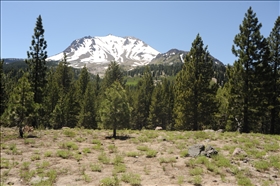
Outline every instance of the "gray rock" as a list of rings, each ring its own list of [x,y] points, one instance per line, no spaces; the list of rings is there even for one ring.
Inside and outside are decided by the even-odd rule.
[[[154,129],[156,130],[162,130],[162,127],[159,127],[159,126]]]
[[[204,152],[205,146],[201,144],[197,144],[195,145],[194,145],[188,148],[188,153],[191,157],[195,157],[200,155],[203,150]]]
[[[216,132],[214,130],[210,129],[207,129],[203,130],[203,132]]]
[[[201,144],[199,144],[189,147],[188,152],[189,156],[194,157],[196,157],[200,155],[210,157],[213,155],[218,154],[218,153],[213,147],[209,145],[205,148],[205,146]]]
[[[233,156],[240,155],[247,155],[247,153],[240,148],[235,148],[235,149],[232,154]]]
[[[219,129],[218,131],[217,129],[217,132],[224,133],[224,130],[223,129]]]
[[[211,157],[213,155],[219,154],[218,153],[212,146],[208,145],[205,150],[206,155],[207,157]]]

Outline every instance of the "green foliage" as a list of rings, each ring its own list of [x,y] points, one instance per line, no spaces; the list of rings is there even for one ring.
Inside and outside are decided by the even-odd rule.
[[[57,156],[63,158],[63,159],[67,159],[70,158],[71,155],[72,157],[72,153],[68,150],[58,150],[57,152]]]
[[[8,108],[5,111],[2,117],[2,118],[8,122],[10,126],[16,126],[21,127],[32,122],[36,114],[36,110],[38,106],[34,101],[34,94],[32,91],[31,85],[28,80],[28,74],[26,73],[25,75],[20,78],[17,84],[14,88],[9,98],[7,105]]]
[[[100,184],[106,186],[119,186],[120,185],[119,182],[118,178],[116,176],[114,177],[106,177],[100,180]]]
[[[141,80],[138,82],[135,94],[137,94],[133,96],[133,105],[132,116],[131,120],[133,128],[136,129],[149,128],[148,123],[148,119],[150,111],[150,107],[152,94],[154,88],[153,81],[151,74],[150,68],[147,66],[145,69],[144,74]]]
[[[217,110],[217,104],[215,99],[217,88],[217,84],[210,84],[213,76],[212,61],[207,50],[207,47],[203,48],[203,43],[202,39],[198,34],[195,40],[193,41],[191,51],[187,54],[183,68],[176,76],[176,81],[174,86],[175,96],[174,110],[175,118],[175,128],[180,129],[195,130],[199,130],[203,127],[215,127],[213,124],[214,118],[214,114]]]
[[[230,90],[229,101],[229,107],[233,112],[232,120],[234,121],[243,132],[260,131],[265,128],[262,123],[266,122],[267,119],[264,114],[267,110],[268,96],[266,88],[270,87],[269,72],[271,69],[268,64],[269,56],[269,50],[267,41],[260,33],[260,29],[262,26],[251,7],[250,7],[245,15],[244,19],[239,28],[240,33],[235,36],[234,40],[234,44],[232,48],[232,52],[238,59],[234,62],[234,66],[229,73],[229,86]]]
[[[100,112],[101,123],[100,124],[102,128],[109,129],[113,129],[113,137],[116,138],[116,130],[119,129],[129,128],[130,111],[130,107],[128,103],[128,99],[125,91],[121,85],[117,80],[116,82],[114,82],[110,88],[107,88],[104,94],[104,98],[101,103],[99,112]]]
[[[128,173],[124,173],[121,178],[122,181],[130,184],[133,186],[140,186],[141,184],[141,179],[139,174]]]
[[[97,164],[91,164],[90,167],[93,172],[101,172],[102,170],[102,169],[101,165]]]

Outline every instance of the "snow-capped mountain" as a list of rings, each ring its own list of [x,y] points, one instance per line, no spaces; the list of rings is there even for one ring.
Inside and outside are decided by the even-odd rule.
[[[119,37],[112,35],[108,35],[101,37],[93,37],[89,36],[78,39],[73,41],[69,47],[68,47],[62,52],[54,56],[49,57],[47,60],[51,60],[58,61],[63,58],[63,52],[65,52],[67,56],[67,61],[73,66],[84,66],[80,65],[85,63],[89,66],[96,64],[102,65],[104,63],[109,64],[107,63],[113,60],[122,64],[130,66],[134,66],[145,65],[151,62],[151,60],[157,56],[160,53],[142,41],[136,38],[132,37]]]

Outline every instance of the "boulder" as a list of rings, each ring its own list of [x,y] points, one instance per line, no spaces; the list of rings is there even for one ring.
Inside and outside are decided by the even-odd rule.
[[[190,147],[189,146],[188,152],[189,156],[194,157],[196,157],[200,155],[206,156],[210,158],[213,155],[219,154],[218,153],[213,147],[209,145],[205,148],[205,146],[201,144],[197,144],[195,145],[194,145]]]
[[[159,127],[159,126],[154,129],[156,130],[162,130],[162,127]]]
[[[205,146],[201,144],[197,144],[195,145],[194,145],[188,148],[188,152],[189,156],[194,157],[198,156],[200,155],[203,150],[204,152]]]

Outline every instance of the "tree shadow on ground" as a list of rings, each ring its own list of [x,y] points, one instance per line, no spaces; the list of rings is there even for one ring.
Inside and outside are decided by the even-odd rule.
[[[112,136],[106,136],[105,139],[110,139],[123,140],[127,140],[133,138],[135,138],[128,135],[124,135],[126,136],[116,136],[115,138]]]

